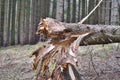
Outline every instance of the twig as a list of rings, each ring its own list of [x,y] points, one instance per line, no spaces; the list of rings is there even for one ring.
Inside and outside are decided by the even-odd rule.
[[[88,15],[81,20],[78,24],[81,24],[93,13],[101,3],[103,0],[99,1],[99,2]]]

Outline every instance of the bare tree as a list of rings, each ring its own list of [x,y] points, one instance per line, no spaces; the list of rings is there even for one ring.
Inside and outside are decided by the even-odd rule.
[[[56,5],[57,7],[56,3],[57,5],[57,0],[53,0],[53,3],[52,10],[53,8],[52,13],[52,17],[55,18],[56,14]]]
[[[4,10],[5,6],[4,8],[5,1],[4,0],[0,0],[1,1],[0,4],[0,46],[4,45],[3,44],[3,32],[4,20]]]
[[[11,13],[11,45],[14,45],[15,43],[15,19],[16,7],[16,0],[12,0],[11,2],[12,6]]]
[[[80,12],[81,8],[81,0],[79,0],[78,3],[78,20],[76,21],[80,21],[81,17],[81,10]]]
[[[104,2],[106,2],[106,6],[105,10],[106,8],[105,15],[105,24],[108,25],[110,24],[110,6],[111,0],[107,0]],[[115,1],[116,0],[114,0],[114,1]]]
[[[73,0],[72,11],[72,22],[76,22],[76,0]]]
[[[90,1],[92,0],[89,0],[89,7],[88,12],[90,12],[94,7],[94,0]],[[93,24],[94,20],[94,14],[93,14],[88,18],[89,22],[87,23],[92,24]],[[83,14],[83,13],[82,12],[82,14]],[[85,16],[84,15],[84,17],[85,17]]]
[[[118,4],[117,0],[112,0],[111,9],[111,24],[114,25],[118,25],[119,17],[118,18],[119,14],[118,11],[119,7],[118,9]]]
[[[5,0],[5,9],[4,22],[4,35],[3,42],[4,40],[3,45],[3,46],[7,46],[9,42],[9,34],[8,36],[9,32],[9,23],[8,25],[9,21],[8,22],[9,18],[9,0]]]
[[[101,5],[101,24],[105,24],[105,0],[103,0],[103,3]]]
[[[72,0],[67,0],[67,22],[70,22],[70,9],[71,11],[70,6],[70,1]]]
[[[63,19],[63,7],[64,9],[63,4],[64,4],[64,0],[57,0],[57,4],[56,15],[56,19],[60,21],[64,20]]]

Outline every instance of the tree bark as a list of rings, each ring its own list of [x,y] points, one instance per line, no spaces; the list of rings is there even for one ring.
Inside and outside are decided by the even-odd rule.
[[[12,0],[12,8],[11,13],[12,11],[11,18],[11,45],[14,45],[15,43],[15,20],[16,8],[16,0]]]
[[[105,0],[103,0],[102,4],[101,5],[101,22],[100,20],[101,24],[105,24]]]
[[[9,27],[8,22],[9,24],[8,20],[9,14],[9,7],[8,9],[9,5],[9,0],[5,0],[5,9],[4,22],[4,35],[3,42],[3,46],[7,46],[9,42],[8,43],[9,39],[9,35],[8,37],[9,29],[8,31]]]
[[[75,23],[63,23],[63,24],[66,28],[73,29],[71,30],[78,32],[76,31],[83,32],[91,31],[91,35],[88,36],[84,38],[84,41],[83,39],[79,45],[81,46],[90,45],[104,44],[113,43],[115,43],[120,42],[120,26],[106,25],[86,25],[82,24],[82,25]]]
[[[73,0],[73,4],[72,13],[72,22],[76,22],[76,0]]]
[[[116,0],[112,0],[111,7],[111,24],[114,25],[119,25],[119,13],[118,8],[119,10],[118,2]]]
[[[105,24],[108,25],[110,24],[110,17],[109,19],[110,15],[110,6],[111,0],[106,0],[106,4],[105,7],[106,5],[105,12]],[[115,1],[116,0],[114,0],[114,1]]]
[[[89,0],[89,7],[88,7],[89,9],[88,9],[88,14],[94,8],[94,0],[91,1],[91,0]],[[94,23],[94,14],[92,14],[88,19],[89,22],[88,22],[89,24],[93,24]],[[84,13],[81,13],[84,14]],[[83,11],[82,11],[83,12]]]
[[[56,5],[57,3],[56,2],[58,1],[54,0],[53,1],[52,12],[52,17],[55,18],[56,12]]]
[[[79,0],[78,3],[78,21],[77,19],[78,23],[81,19],[81,10],[80,12],[81,4],[81,0]]]
[[[70,20],[70,0],[67,0],[67,21],[69,24]]]
[[[64,9],[63,4],[64,4],[64,0],[57,0],[57,4],[56,15],[56,19],[60,21],[64,20],[63,19],[63,7]]]
[[[36,40],[37,36],[35,35],[36,29],[37,24],[38,24],[36,20],[37,20],[36,11],[37,5],[36,7],[37,1],[32,0],[31,2],[30,0],[30,5],[31,3],[30,7],[31,11],[30,16],[30,20],[29,24],[30,22],[29,31],[29,43],[32,44],[36,43]],[[41,13],[42,18],[44,15],[42,16],[43,13]],[[42,5],[42,2],[41,3]]]
[[[4,38],[3,33],[4,27],[3,29],[4,23],[4,9],[5,11],[4,7],[5,9],[4,3],[5,5],[5,1],[3,0],[0,1],[1,2],[0,5],[0,46],[3,46],[3,36]]]
[[[21,7],[20,20],[20,44],[24,44],[25,42],[25,26],[24,28],[25,24],[24,26],[25,22],[25,16],[24,18],[25,14],[25,4],[24,0],[21,0]]]

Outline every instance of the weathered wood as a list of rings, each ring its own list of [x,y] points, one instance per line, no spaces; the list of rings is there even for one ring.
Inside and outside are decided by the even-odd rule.
[[[50,40],[47,47],[41,47],[35,50],[32,55],[35,55],[35,58],[33,64],[33,70],[36,69],[37,69],[38,73],[37,74],[37,80],[75,80],[83,80],[82,77],[77,70],[76,70],[79,65],[78,62],[78,52],[77,50],[79,46],[83,45],[102,44],[106,43],[119,42],[120,40],[120,27],[118,26],[114,26],[110,27],[101,25],[86,25],[82,24],[82,25],[75,23],[63,23],[51,18],[47,18],[45,19],[41,19],[39,24],[37,30],[36,34],[41,34],[41,33],[47,36]],[[52,66],[52,70],[51,68]]]
[[[90,45],[105,44],[112,43],[116,43],[120,42],[120,26],[110,25],[86,25],[84,24],[80,25],[76,23],[63,23],[63,24],[65,27],[66,28],[72,29],[74,32],[78,32],[76,31],[80,32],[84,32],[89,31],[94,32],[89,36],[88,36],[85,38],[83,39],[85,40],[81,41],[80,46],[86,45]]]

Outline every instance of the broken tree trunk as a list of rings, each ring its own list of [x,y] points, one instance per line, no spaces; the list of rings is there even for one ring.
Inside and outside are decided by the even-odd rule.
[[[36,34],[43,34],[47,36],[50,40],[49,39],[48,45],[40,47],[33,52],[31,56],[35,55],[35,59],[34,60],[32,69],[35,70],[36,68],[38,72],[37,75],[37,80],[84,80],[84,78],[79,73],[79,71],[77,71],[78,66],[79,68],[78,59],[78,47],[84,45],[101,44],[112,43],[116,42],[120,42],[120,27],[118,26],[108,27],[110,26],[96,25],[86,25],[74,24],[62,23],[54,19],[48,18],[41,20],[38,26],[38,28]],[[96,27],[99,26],[101,27]]]

